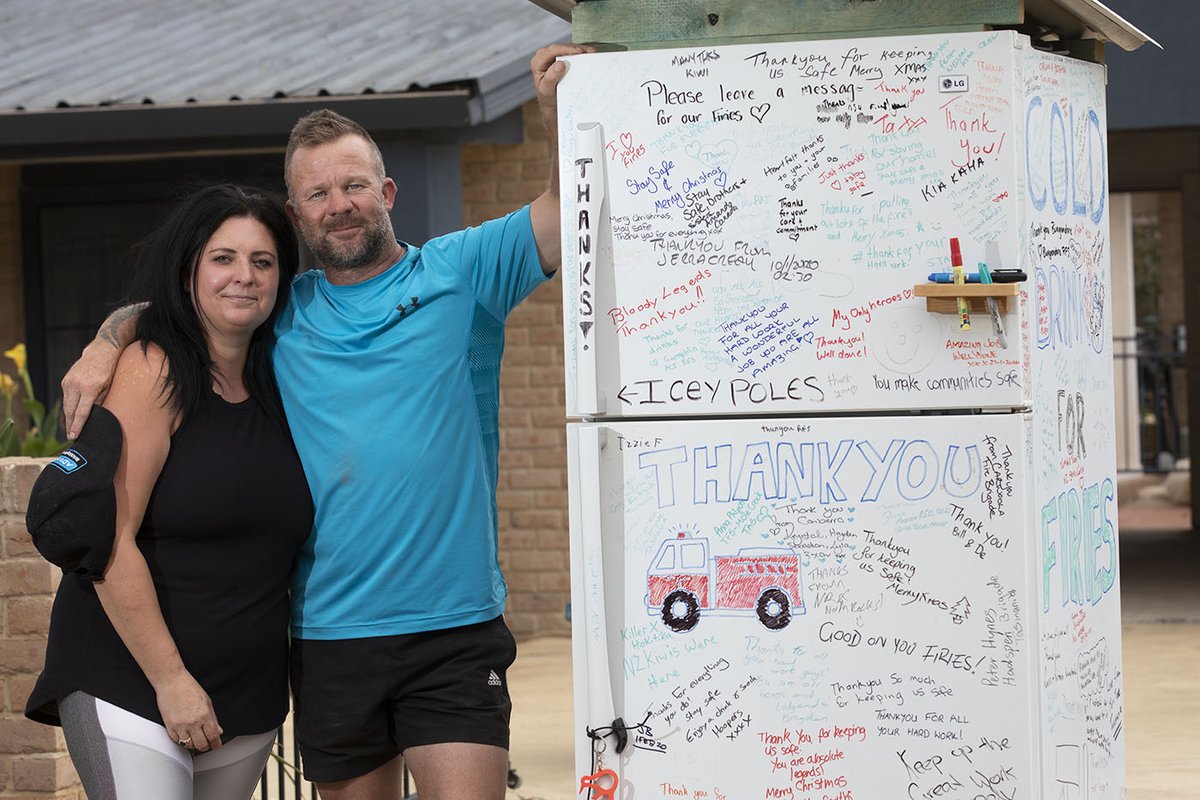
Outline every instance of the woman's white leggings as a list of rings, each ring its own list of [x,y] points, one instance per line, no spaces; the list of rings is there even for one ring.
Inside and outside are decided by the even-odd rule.
[[[59,710],[68,749],[89,800],[140,800],[153,797],[159,800],[245,800],[252,794],[276,737],[274,732],[236,737],[215,750],[196,754],[172,741],[164,727],[78,690],[59,702]]]

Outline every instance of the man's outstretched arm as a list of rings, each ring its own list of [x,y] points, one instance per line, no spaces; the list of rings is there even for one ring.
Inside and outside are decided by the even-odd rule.
[[[551,166],[549,188],[532,202],[530,212],[534,235],[544,273],[550,275],[561,266],[561,228],[558,149],[557,88],[566,72],[567,64],[556,59],[561,56],[594,52],[594,47],[569,44],[557,44],[538,50],[531,61],[531,69],[544,125],[549,135]]]

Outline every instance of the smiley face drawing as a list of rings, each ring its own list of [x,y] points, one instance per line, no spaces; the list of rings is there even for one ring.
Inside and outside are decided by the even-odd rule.
[[[914,314],[911,309],[898,308],[876,313],[873,317],[868,335],[871,353],[884,369],[903,375],[911,375],[921,372],[930,365],[943,346],[946,339],[941,316],[934,314]]]

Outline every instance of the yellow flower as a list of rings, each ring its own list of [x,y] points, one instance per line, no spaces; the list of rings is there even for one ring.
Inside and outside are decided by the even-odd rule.
[[[16,383],[11,377],[4,373],[0,373],[0,396],[11,397],[15,394],[16,388]]]
[[[27,358],[25,344],[19,343],[2,354],[12,360],[16,365],[19,373],[24,373],[26,369],[26,364]]]

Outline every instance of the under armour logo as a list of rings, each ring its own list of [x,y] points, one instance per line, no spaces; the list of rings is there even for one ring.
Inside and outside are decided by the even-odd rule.
[[[418,297],[414,296],[411,299],[411,306],[406,306],[402,303],[397,306],[396,309],[402,318],[406,316],[408,312],[412,311],[419,307],[419,301]]]

